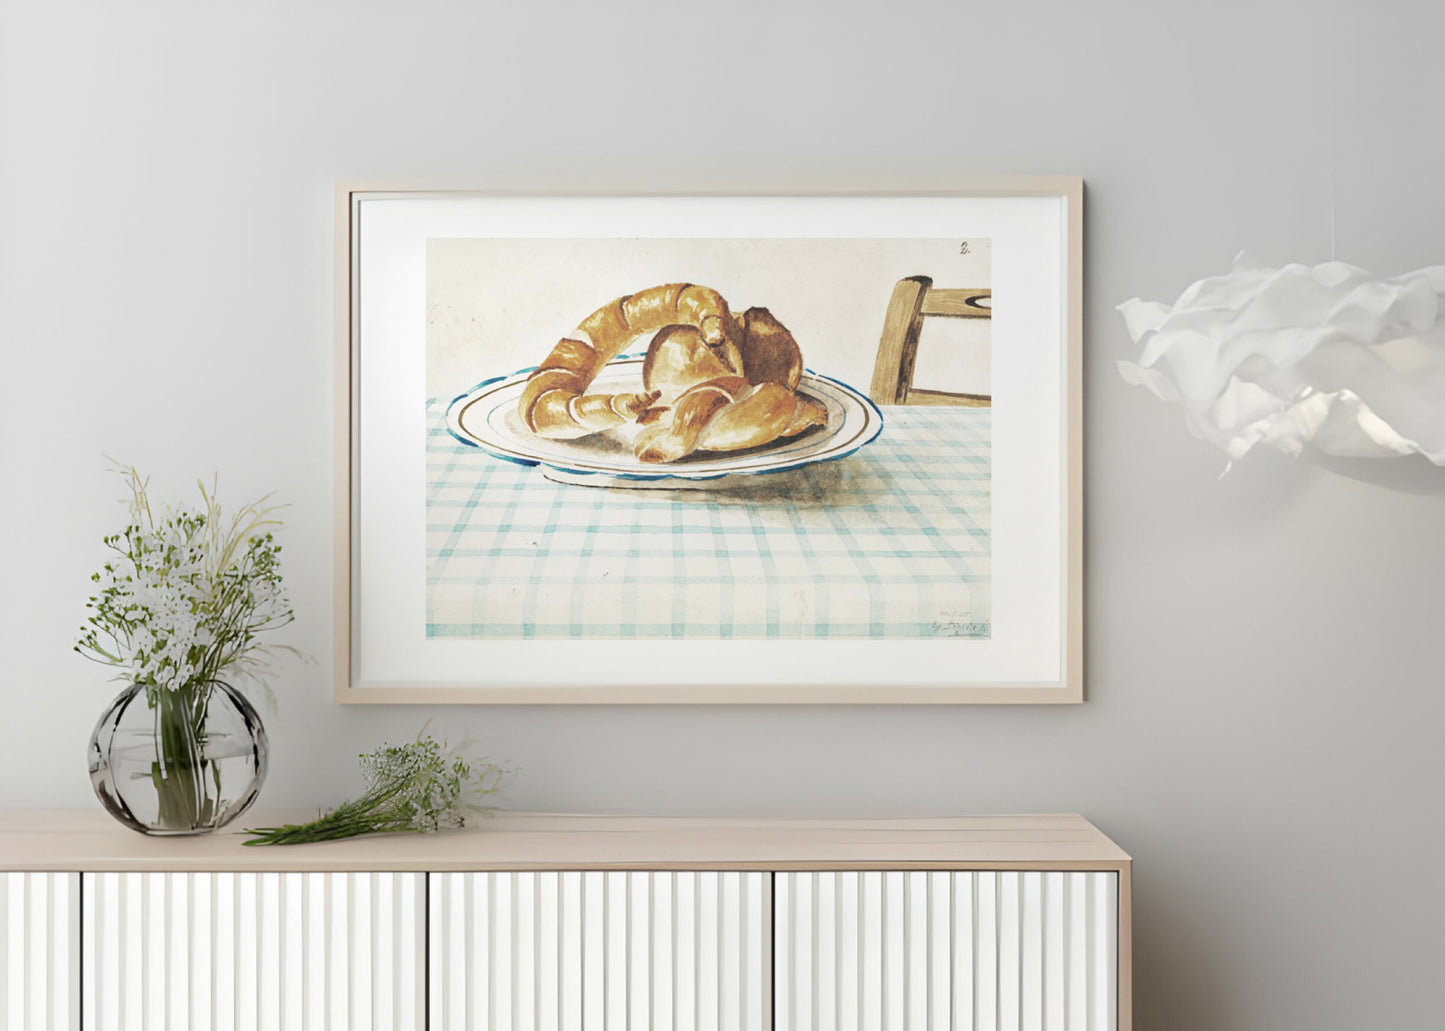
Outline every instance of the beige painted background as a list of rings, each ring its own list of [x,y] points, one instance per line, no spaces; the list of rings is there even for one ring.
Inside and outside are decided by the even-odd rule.
[[[523,807],[714,814],[1083,811],[1136,856],[1138,1027],[1174,1031],[1419,1029],[1438,1025],[1444,951],[1438,865],[1445,848],[1445,653],[1441,649],[1445,474],[1419,461],[1327,466],[1258,455],[1218,480],[1222,457],[1188,436],[1175,412],[1118,380],[1112,362],[1131,351],[1114,304],[1134,295],[1164,299],[1245,249],[1264,259],[1315,261],[1338,256],[1390,274],[1445,258],[1445,142],[1435,128],[1445,7],[1432,0],[1224,0],[1206,5],[1055,1],[914,3],[556,4],[261,0],[241,6],[86,0],[5,0],[0,9],[0,444],[0,806],[91,806],[83,742],[114,687],[69,650],[121,485],[103,471],[102,450],[154,470],[156,489],[175,495],[215,468],[232,500],[276,490],[289,504],[284,557],[299,616],[292,639],[319,661],[284,668],[270,725],[275,761],[263,804],[308,808],[357,787],[353,755],[384,737],[409,738],[427,717],[522,767],[508,800]],[[466,709],[338,707],[330,700],[331,189],[343,177],[471,179],[513,189],[945,189],[962,176],[994,172],[1076,172],[1086,178],[1087,703],[1069,707]]]
[[[666,282],[694,282],[719,290],[735,311],[764,306],[794,334],[808,367],[867,393],[884,318],[894,283],[909,275],[930,275],[938,287],[990,288],[991,241],[968,236],[929,239],[432,239],[427,248],[427,396],[449,399],[485,379],[536,364],[589,313],[614,298]],[[989,393],[989,324],[988,320],[925,319],[915,380],[920,387],[978,393]],[[645,352],[650,338],[642,335],[628,347],[628,354]]]

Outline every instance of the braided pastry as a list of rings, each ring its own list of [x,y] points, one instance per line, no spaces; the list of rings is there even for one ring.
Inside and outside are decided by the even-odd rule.
[[[614,300],[588,316],[569,336],[561,340],[530,378],[519,401],[519,416],[531,431],[548,438],[577,438],[635,421],[642,426],[633,444],[638,459],[651,463],[673,462],[696,450],[731,451],[759,446],[826,422],[826,410],[796,394],[803,370],[801,353],[791,333],[764,308],[751,308],[735,317],[717,291],[689,284],[669,284]],[[633,338],[655,331],[643,363],[643,392],[604,394],[584,393],[605,364],[618,355]]]

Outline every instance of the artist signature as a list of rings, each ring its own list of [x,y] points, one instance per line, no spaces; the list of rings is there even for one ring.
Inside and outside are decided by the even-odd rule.
[[[972,620],[952,618],[945,618],[932,621],[932,629],[935,636],[950,637],[979,637],[988,636],[990,629],[990,622],[986,620]],[[945,616],[949,613],[940,613]]]

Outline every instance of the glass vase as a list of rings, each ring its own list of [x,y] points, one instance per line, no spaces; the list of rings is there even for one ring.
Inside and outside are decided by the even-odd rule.
[[[258,713],[241,693],[220,681],[173,690],[135,685],[120,694],[99,719],[89,744],[89,767],[93,787],[105,810],[128,827],[150,835],[191,835],[210,832],[234,820],[254,802],[266,773],[268,744]]]

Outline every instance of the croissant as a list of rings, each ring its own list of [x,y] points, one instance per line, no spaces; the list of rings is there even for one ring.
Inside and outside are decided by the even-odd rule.
[[[689,284],[669,284],[616,299],[593,312],[556,345],[531,376],[519,401],[519,415],[526,426],[540,436],[557,439],[580,437],[633,421],[657,399],[657,394],[626,393],[606,395],[583,393],[604,365],[618,355],[634,337],[675,325],[691,326],[701,333],[707,344],[735,357],[737,328],[724,299],[714,290]]]
[[[519,401],[519,417],[532,432],[553,439],[577,438],[635,421],[643,427],[633,443],[638,459],[651,463],[673,462],[696,450],[729,451],[759,446],[827,421],[824,408],[795,394],[803,369],[801,352],[790,332],[764,308],[750,308],[736,318],[718,291],[690,284],[669,284],[616,299],[589,315],[569,336],[562,339],[530,377]],[[585,394],[598,372],[637,336],[654,331],[643,365],[643,392]]]

